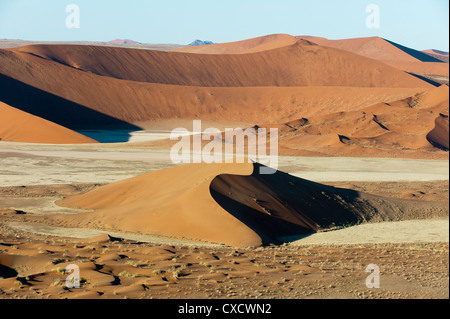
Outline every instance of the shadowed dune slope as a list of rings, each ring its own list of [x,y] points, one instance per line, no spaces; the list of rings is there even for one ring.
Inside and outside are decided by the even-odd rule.
[[[418,62],[436,62],[441,63],[441,61],[426,54],[426,53],[405,47],[388,40],[378,37],[367,37],[336,40],[330,40],[325,38],[312,36],[298,36],[298,38],[305,39],[317,44],[329,47],[331,47],[354,53],[377,60],[403,61]]]
[[[294,44],[270,50],[248,54],[228,54],[212,55],[105,47],[64,45],[35,45],[12,49],[12,51],[45,59],[72,68],[104,76],[127,80],[142,82],[190,86],[219,87],[285,86],[347,86],[370,87],[430,87],[427,83],[397,69],[374,60],[347,52],[317,45],[305,40],[297,40]]]
[[[0,102],[0,141],[20,142],[39,143],[64,144],[72,144],[95,143],[97,142],[92,139],[54,123],[30,114],[14,108],[4,103]]]
[[[438,50],[432,49],[428,49],[430,50],[423,50],[422,52],[432,56],[437,59],[447,63],[449,62],[449,52],[446,52]]]
[[[54,217],[68,225],[82,227],[96,227],[210,242],[227,244],[234,246],[255,246],[272,243],[280,243],[285,236],[304,235],[313,232],[365,221],[394,220],[409,218],[420,218],[418,211],[419,207],[406,201],[386,199],[345,189],[331,187],[294,177],[279,171],[274,174],[266,175],[259,174],[260,164],[245,163],[239,164],[202,164],[185,165],[149,173],[107,185],[86,193],[62,200],[58,205],[88,209],[93,211],[77,215]],[[437,208],[440,214],[449,214],[444,204]]]
[[[423,52],[413,49],[407,47],[389,40],[385,39],[382,40],[384,40],[390,44],[411,56],[422,62],[441,62],[440,60],[433,57]]]
[[[0,99],[9,105],[28,113],[45,119],[70,129],[78,129],[90,127],[100,128],[105,127],[119,127],[123,129],[135,130],[139,129],[138,127],[104,113],[69,100],[48,92],[49,91],[40,89],[4,75],[0,74]],[[96,87],[91,87],[86,89],[94,94]],[[60,86],[61,91],[67,90],[67,85]],[[58,78],[54,78],[54,86],[58,85]],[[66,84],[71,82],[66,80]],[[47,78],[51,78],[49,74]]]

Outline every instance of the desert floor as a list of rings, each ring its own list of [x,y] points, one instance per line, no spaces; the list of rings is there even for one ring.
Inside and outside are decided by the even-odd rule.
[[[256,299],[269,298],[285,299],[292,298],[449,298],[449,222],[447,218],[364,224],[327,232],[318,233],[302,238],[287,238],[288,243],[278,246],[237,248],[127,233],[113,233],[95,229],[68,229],[47,225],[34,216],[59,213],[72,214],[83,211],[56,206],[55,201],[68,196],[82,193],[108,183],[173,165],[165,151],[122,148],[121,144],[105,146],[67,145],[61,146],[1,142],[0,147],[1,173],[0,188],[0,260],[7,268],[1,269],[4,279],[0,279],[0,298],[252,298]],[[448,161],[369,158],[335,158],[279,157],[279,169],[297,176],[333,186],[348,188],[388,197],[449,203]],[[80,267],[81,289],[68,289],[65,285],[65,266],[75,264]],[[380,267],[380,288],[366,288],[366,268],[371,263]]]

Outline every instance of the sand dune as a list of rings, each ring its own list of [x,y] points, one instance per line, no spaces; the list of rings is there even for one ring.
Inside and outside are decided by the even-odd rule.
[[[446,52],[438,50],[432,49],[427,50],[421,51],[432,56],[444,62],[448,63],[449,61],[449,52]]]
[[[430,87],[428,84],[412,76],[377,61],[347,52],[317,45],[301,39],[289,46],[248,54],[231,54],[209,55],[178,52],[169,52],[92,46],[36,45],[10,49],[26,61],[32,55],[76,69],[104,76],[133,81],[177,85],[212,87],[286,86],[347,86],[370,87]]]
[[[418,102],[415,108],[441,108],[445,113],[446,108],[448,114],[449,98],[449,85],[441,85],[440,87],[425,91],[421,93],[417,96],[419,104]]]
[[[324,38],[308,36],[299,36],[297,37],[285,34],[275,34],[256,38],[234,42],[200,46],[194,47],[185,47],[173,50],[175,52],[184,52],[206,54],[243,54],[264,51],[291,45],[299,39],[305,39],[323,46],[331,47],[354,53],[380,61],[394,67],[410,73],[432,75],[449,77],[449,69],[448,64],[440,62],[448,62],[448,54],[443,53],[439,54],[433,50],[419,51],[407,48],[379,37],[360,38],[339,40],[329,40]],[[446,56],[447,60],[443,60]]]
[[[22,142],[37,143],[62,144],[73,144],[96,143],[96,141],[83,135],[46,120],[14,108],[4,103],[0,102],[0,141]]]
[[[107,185],[84,194],[64,199],[58,205],[94,210],[80,215],[57,216],[58,223],[62,222],[72,226],[124,231],[173,237],[181,239],[196,240],[238,246],[257,246],[263,244],[280,242],[280,237],[309,233],[364,221],[394,220],[412,218],[418,218],[415,206],[408,202],[392,200],[344,189],[337,189],[298,178],[279,171],[271,175],[259,175],[260,164],[242,163],[244,164],[192,164],[156,171]],[[436,209],[445,216],[445,204]]]
[[[193,164],[193,166],[183,166],[153,172],[104,186],[91,192],[64,200],[58,204],[65,206],[75,206],[95,210],[94,212],[70,217],[70,223],[77,221],[80,225],[89,222],[100,226],[150,234],[155,234],[226,243],[243,246],[261,244],[261,239],[248,227],[222,209],[211,196],[209,190],[211,181],[220,173],[251,175],[253,170],[253,165],[207,165]]]
[[[176,49],[171,51],[178,52],[182,52],[202,54],[244,54],[264,51],[287,46],[294,44],[297,40],[296,37],[286,34],[275,34],[234,42],[197,46],[185,47]]]
[[[423,75],[436,75],[448,77],[449,73],[448,63],[443,63],[442,59],[437,58],[424,52],[418,51],[379,37],[374,37],[334,40],[330,40],[325,38],[309,36],[301,36],[297,38],[305,39],[323,46],[331,47],[354,53],[377,60],[381,61],[391,66],[407,72]]]
[[[392,66],[410,73],[418,74],[423,75],[436,75],[445,77],[449,77],[449,63],[425,62],[421,62],[399,61],[382,61],[386,64]]]
[[[131,131],[148,128],[167,120],[174,120],[171,125],[185,126],[193,119],[225,123],[241,123],[246,126],[290,122],[299,118],[343,112],[356,111],[377,103],[389,103],[415,95],[433,87],[428,83],[380,62],[336,49],[324,47],[299,39],[285,46],[284,42],[294,40],[289,35],[278,36],[249,40],[246,49],[256,51],[248,54],[200,54],[177,52],[166,52],[106,47],[67,45],[43,45],[27,46],[10,50],[0,50],[0,60],[4,67],[0,75],[0,99],[11,106],[73,130],[110,127],[118,127]],[[340,135],[330,129],[322,134]],[[332,121],[330,117],[322,120]]]
[[[332,47],[351,52],[377,60],[401,61],[418,62],[443,62],[424,53],[398,44],[380,37],[367,37],[347,39],[337,40],[330,40],[325,38],[310,36],[300,36],[297,38],[305,39],[323,46]]]
[[[426,88],[390,88],[328,87],[247,87],[243,88],[199,87],[157,84],[127,81],[88,73],[27,54],[8,51],[0,51],[0,59],[4,66],[0,80],[0,97],[10,105],[64,126],[71,128],[93,128],[98,129],[105,126],[124,126],[130,130],[139,130],[137,126],[125,125],[130,122],[140,127],[151,128],[156,124],[169,119],[176,120],[169,129],[179,126],[181,120],[191,120],[195,118],[219,122],[245,122],[249,125],[268,123],[286,122],[301,117],[323,112],[333,112],[360,108],[381,102],[391,102],[426,90]]]
[[[167,152],[151,148],[171,147],[175,142],[163,140],[140,143],[44,146],[2,143],[3,182],[0,212],[0,298],[224,298],[379,297],[448,298],[448,226],[448,216],[448,161],[433,161],[448,158],[449,138],[449,88],[445,85],[438,87],[411,73],[448,77],[448,64],[440,62],[436,54],[416,51],[380,38],[353,39],[318,45],[297,37],[280,34],[231,43],[186,48],[175,52],[161,52],[100,45],[35,45],[0,51],[0,140],[7,141],[65,144],[96,143],[75,130],[123,129],[125,135],[142,128],[170,130],[175,127],[191,128],[193,118],[204,120],[203,130],[209,126],[278,127],[280,134],[280,154],[318,156],[313,158],[281,157],[280,165],[294,175],[279,171],[271,175],[261,175],[259,163],[225,164],[193,164],[171,167]],[[379,292],[361,287],[365,264],[378,263],[390,277]],[[80,289],[65,287],[66,265],[80,265]],[[373,157],[404,157],[408,160],[377,159]],[[417,266],[426,264],[427,272]],[[396,224],[381,221],[403,221]],[[415,157],[427,160],[412,161]]]
[[[375,157],[400,150],[408,152],[420,151],[427,152],[441,152],[440,149],[448,150],[448,119],[449,89],[447,85],[441,86],[400,100],[388,103],[380,103],[354,111],[353,110],[336,112],[322,115],[315,115],[286,123],[282,125],[267,125],[262,127],[277,127],[280,133],[279,142],[281,153],[294,155],[298,152],[313,151],[330,155],[343,155],[370,154]]]
[[[368,156],[379,157],[426,158],[443,159],[448,158],[447,146],[449,141],[446,132],[448,124],[449,88],[445,85],[421,92],[396,100],[375,103],[370,105],[365,104],[355,105],[330,97],[329,103],[321,104],[320,100],[329,100],[325,94],[319,101],[313,99],[307,107],[297,108],[296,117],[291,114],[283,124],[281,116],[269,125],[259,121],[254,127],[268,128],[277,128],[279,133],[278,149],[279,155],[302,156],[340,156],[349,157],[353,156],[364,157]],[[132,143],[135,147],[171,148],[175,142],[168,140],[153,141]],[[313,92],[317,94],[326,92],[325,88],[318,88],[316,92],[310,87],[303,97]],[[266,108],[266,112],[277,111],[281,109],[273,106]],[[350,87],[345,94],[351,95]],[[203,142],[203,146],[209,144],[208,140]],[[226,136],[222,132],[222,140]],[[270,146],[269,138],[266,145]]]
[[[441,148],[447,151],[449,150],[449,122],[448,115],[440,114],[435,121],[435,127],[428,133],[426,137],[428,141],[437,147]]]

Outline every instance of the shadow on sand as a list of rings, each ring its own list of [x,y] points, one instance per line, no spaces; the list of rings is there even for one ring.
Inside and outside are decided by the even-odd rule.
[[[372,204],[361,197],[361,193],[350,189],[337,188],[299,178],[280,171],[273,174],[262,175],[258,173],[260,164],[255,163],[255,169],[252,175],[246,176],[225,174],[217,176],[210,185],[210,192],[215,201],[225,210],[253,230],[262,240],[264,245],[288,242],[304,238],[318,231],[333,229],[358,224],[369,219],[374,210]]]
[[[118,134],[109,134],[108,138],[104,133],[103,141],[111,143],[116,142],[126,142],[131,135],[128,133],[141,130],[141,128],[134,125],[63,98],[49,93],[4,75],[0,74],[0,101],[23,111],[55,123],[75,131],[104,130],[109,132],[113,132],[117,130]]]

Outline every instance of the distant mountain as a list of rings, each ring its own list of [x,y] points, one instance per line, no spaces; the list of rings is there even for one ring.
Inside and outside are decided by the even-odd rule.
[[[214,42],[210,41],[208,41],[196,40],[192,42],[187,46],[194,46],[207,45],[214,44]]]
[[[116,40],[112,40],[107,43],[120,44],[140,44],[142,43],[138,42],[128,39],[114,39]]]
[[[116,39],[108,42],[92,41],[31,41],[16,39],[0,39],[0,49],[8,49],[27,45],[44,44],[67,44],[84,45],[105,46],[114,47],[135,48],[140,49],[155,50],[166,51],[173,50],[179,48],[185,47],[187,45],[171,44],[163,44],[141,43],[132,40],[126,39]]]

